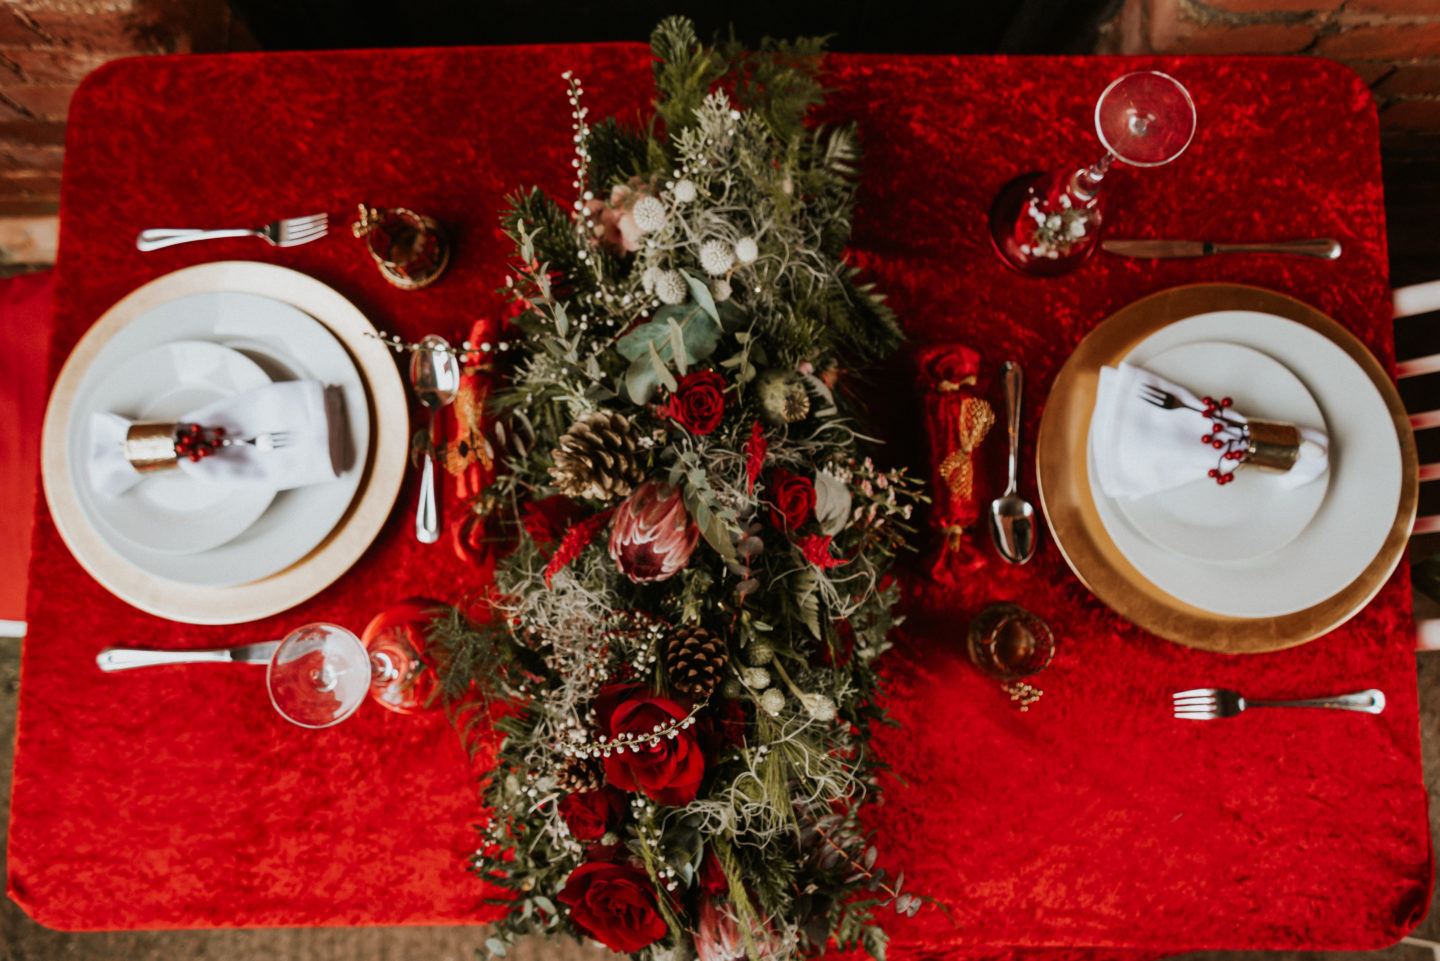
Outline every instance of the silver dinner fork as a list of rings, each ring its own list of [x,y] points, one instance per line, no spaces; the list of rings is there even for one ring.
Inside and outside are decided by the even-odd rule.
[[[1204,413],[1201,409],[1187,404],[1177,396],[1153,384],[1147,383],[1141,383],[1141,399],[1148,403],[1166,410],[1183,409]],[[1234,426],[1242,426],[1241,422],[1233,421],[1217,414],[1218,419],[1227,424]]]
[[[262,433],[249,438],[233,439],[227,439],[222,446],[250,445],[260,452],[268,452],[290,445],[291,437],[289,431],[278,431],[276,432]]]
[[[136,247],[143,252],[198,240],[252,236],[260,237],[275,246],[284,247],[295,246],[319,239],[328,232],[329,216],[326,212],[312,215],[278,220],[257,229],[181,229],[161,228],[144,230],[137,236]]]
[[[1203,720],[1233,717],[1250,708],[1265,707],[1306,707],[1329,708],[1379,714],[1384,710],[1386,702],[1383,692],[1373,689],[1321,698],[1304,700],[1264,701],[1247,700],[1236,691],[1225,689],[1203,688],[1178,692],[1173,695],[1174,714],[1176,718]]]

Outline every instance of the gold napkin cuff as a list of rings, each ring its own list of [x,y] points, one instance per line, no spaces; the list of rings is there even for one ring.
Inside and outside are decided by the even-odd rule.
[[[1247,452],[1246,462],[1250,465],[1285,472],[1289,471],[1298,460],[1301,440],[1299,429],[1293,425],[1251,420],[1247,422],[1248,432]]]
[[[132,424],[127,431],[123,451],[128,461],[138,472],[145,473],[179,467],[175,444],[175,422],[142,422]]]

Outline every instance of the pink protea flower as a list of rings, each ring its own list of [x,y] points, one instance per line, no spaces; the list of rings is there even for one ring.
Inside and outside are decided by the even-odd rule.
[[[695,936],[695,944],[698,961],[739,961],[746,957],[746,947],[732,908],[728,905],[720,906],[711,897],[702,897]],[[776,949],[775,936],[766,924],[752,930],[751,935],[760,959],[773,958]]]
[[[616,512],[609,542],[609,553],[624,574],[636,582],[658,581],[667,579],[686,566],[698,542],[699,530],[686,511],[680,492],[668,484],[648,480],[622,502]]]

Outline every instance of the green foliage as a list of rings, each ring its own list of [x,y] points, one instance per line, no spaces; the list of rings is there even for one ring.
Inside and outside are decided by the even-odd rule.
[[[514,194],[501,221],[516,250],[506,290],[518,307],[507,380],[488,397],[489,436],[503,469],[475,504],[509,548],[497,565],[489,618],[477,625],[455,615],[434,628],[444,698],[457,703],[505,702],[493,728],[505,738],[484,791],[495,820],[483,828],[472,870],[512,895],[489,950],[500,955],[525,932],[578,934],[554,905],[566,879],[589,855],[558,812],[558,800],[574,789],[576,752],[600,751],[596,698],[615,685],[648,687],[705,727],[705,780],[693,802],[667,806],[634,793],[604,838],[646,873],[671,934],[662,943],[688,952],[704,897],[697,878],[707,855],[717,858],[729,885],[718,901],[737,919],[748,953],[786,959],[818,952],[831,940],[883,956],[885,941],[873,914],[884,905],[908,913],[916,903],[879,869],[856,812],[878,796],[879,762],[868,748],[873,728],[886,722],[875,663],[888,646],[896,588],[879,586],[904,543],[920,493],[904,472],[876,469],[849,391],[831,389],[836,377],[887,355],[900,341],[894,315],[844,258],[854,204],[859,148],[853,127],[812,128],[806,118],[822,100],[820,40],[705,49],[687,20],[671,17],[653,33],[657,121],[645,135],[609,120],[580,126],[576,155],[592,197],[561,205],[535,190]],[[629,421],[645,477],[673,485],[701,540],[669,581],[632,583],[609,553],[610,523],[592,504],[555,506],[551,454],[572,424],[595,409],[619,412]],[[702,628],[724,646],[719,687],[694,705],[676,692],[664,661],[667,636],[680,624]],[[804,386],[810,409],[782,423],[763,407],[751,382],[767,369]],[[774,480],[779,468],[813,481],[815,512],[793,531],[778,522]],[[688,423],[681,381],[700,370],[717,373],[724,392],[703,399],[715,416]],[[592,541],[559,548],[566,530],[594,526]],[[817,550],[839,564],[819,566]]]

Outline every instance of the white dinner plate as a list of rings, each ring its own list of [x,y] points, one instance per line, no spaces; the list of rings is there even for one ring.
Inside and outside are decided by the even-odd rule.
[[[1297,487],[1285,487],[1284,476],[1270,470],[1241,468],[1224,487],[1203,475],[1183,486],[1137,498],[1114,498],[1115,505],[1134,528],[1156,545],[1196,560],[1221,563],[1253,559],[1283,547],[1302,532],[1321,506],[1328,486],[1328,469],[1311,481]],[[1307,388],[1289,369],[1264,353],[1235,343],[1195,342],[1172,347],[1148,359],[1144,368],[1190,390],[1196,396],[1231,397],[1236,410],[1248,417],[1325,431],[1324,418]],[[1097,487],[1091,495],[1104,496]]]
[[[81,378],[68,422],[67,441],[71,479],[87,521],[104,536],[104,524],[80,472],[89,413],[102,409],[99,387],[115,372],[151,349],[179,340],[205,341],[242,353],[275,381],[314,379],[341,389],[348,449],[338,461],[343,467],[335,481],[279,492],[258,520],[233,539],[201,553],[181,555],[159,551],[121,540],[108,545],[131,565],[153,576],[188,585],[222,587],[254,582],[289,567],[319,545],[345,513],[359,485],[370,440],[370,422],[363,379],[346,350],[324,325],[287,303],[250,293],[218,291],[193,294],[164,302],[139,314],[102,347]]]
[[[1180,345],[1216,340],[1246,346],[1272,357],[1297,377],[1317,404],[1330,438],[1329,483],[1323,502],[1303,530],[1285,545],[1263,556],[1228,562],[1201,562],[1162,547],[1140,533],[1109,498],[1099,494],[1092,462],[1089,466],[1094,502],[1105,529],[1125,558],[1151,583],[1174,598],[1210,613],[1243,618],[1276,617],[1310,608],[1344,589],[1365,571],[1385,543],[1398,509],[1402,483],[1402,458],[1391,416],[1384,399],[1359,364],[1327,337],[1305,325],[1272,314],[1235,310],[1201,314],[1168,325],[1138,344],[1125,359],[1140,367]]]
[[[94,490],[82,469],[76,489],[106,531],[141,548],[165,554],[192,554],[219,546],[242,533],[260,517],[275,497],[275,492],[256,485],[233,485],[199,480],[179,469],[146,473],[137,484],[117,496],[107,498]],[[268,384],[271,379],[257,363],[239,352],[210,342],[181,340],[147,350],[114,369],[96,386],[91,409],[118,414],[133,422],[175,422],[200,406]],[[82,452],[91,446],[88,440],[82,440]],[[79,430],[86,434],[88,421]]]

